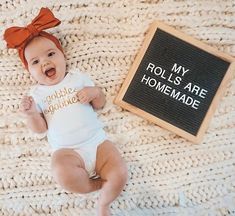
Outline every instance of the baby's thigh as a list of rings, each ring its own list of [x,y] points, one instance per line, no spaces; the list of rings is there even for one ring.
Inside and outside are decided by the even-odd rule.
[[[121,177],[122,179],[126,179],[127,177],[127,167],[125,162],[120,153],[113,143],[107,140],[100,145],[99,146],[97,150],[96,170],[96,171],[101,177],[101,178],[105,180],[112,179],[114,180]]]

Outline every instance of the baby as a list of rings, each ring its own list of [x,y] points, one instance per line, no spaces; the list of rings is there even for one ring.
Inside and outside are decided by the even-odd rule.
[[[26,68],[37,82],[37,85],[30,90],[30,96],[24,96],[20,105],[20,110],[26,117],[28,126],[33,132],[40,133],[47,132],[48,141],[52,148],[52,172],[56,182],[62,186],[65,190],[76,193],[88,193],[100,189],[100,194],[98,202],[98,214],[103,216],[110,215],[110,211],[109,207],[111,203],[121,192],[124,187],[127,180],[127,167],[119,152],[113,143],[107,139],[102,123],[98,120],[97,115],[94,109],[99,109],[103,107],[105,103],[105,97],[100,88],[95,86],[88,76],[78,71],[67,71],[65,57],[61,46],[57,38],[50,34],[42,30],[59,25],[60,21],[54,16],[50,10],[46,8],[42,8],[38,16],[28,26],[23,28],[17,27],[8,28],[5,32],[4,37],[9,48],[16,48],[23,63]]]

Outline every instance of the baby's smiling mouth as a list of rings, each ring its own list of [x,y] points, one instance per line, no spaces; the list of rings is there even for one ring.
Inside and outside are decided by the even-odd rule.
[[[55,75],[56,73],[56,72],[55,68],[50,68],[45,71],[45,75],[48,77],[51,77]]]

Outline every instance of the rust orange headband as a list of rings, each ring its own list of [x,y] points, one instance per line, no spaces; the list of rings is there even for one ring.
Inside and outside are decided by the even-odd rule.
[[[40,12],[39,13],[33,20],[30,24],[25,27],[11,27],[5,30],[4,37],[4,39],[7,43],[7,47],[10,48],[14,48],[18,50],[18,53],[21,60],[27,70],[28,70],[28,64],[25,58],[24,53],[25,48],[30,41],[35,37],[40,36],[44,37],[54,42],[58,49],[62,51],[63,53],[63,50],[59,41],[55,36],[44,31],[42,30],[57,26],[61,23],[61,21],[54,17],[53,13],[47,8],[41,8]]]

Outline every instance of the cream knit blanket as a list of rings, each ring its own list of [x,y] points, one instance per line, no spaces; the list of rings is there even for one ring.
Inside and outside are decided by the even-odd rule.
[[[41,7],[49,7],[58,18],[62,21],[61,25],[49,31],[55,34],[61,41],[64,48],[69,68],[78,68],[82,71],[89,74],[96,84],[102,88],[106,95],[107,103],[103,109],[98,111],[99,117],[104,123],[108,135],[120,150],[128,165],[129,173],[129,180],[122,194],[112,205],[112,213],[119,216],[130,215],[137,216],[146,215],[214,215],[235,215],[235,83],[234,79],[227,87],[226,91],[209,126],[203,142],[198,146],[113,104],[113,99],[117,94],[138,51],[143,41],[149,25],[155,20],[161,21],[222,51],[235,56],[235,5],[233,0],[184,0],[74,0],[62,1],[0,0],[0,101],[0,215],[95,215],[95,210],[98,192],[83,196],[66,192],[59,187],[52,178],[50,167],[50,151],[46,139],[32,133],[26,128],[24,120],[18,113],[19,104],[20,100],[34,82],[29,76],[28,72],[24,70],[15,50],[6,50],[6,43],[2,39],[3,31],[8,27],[14,25],[26,25],[37,15]]]

